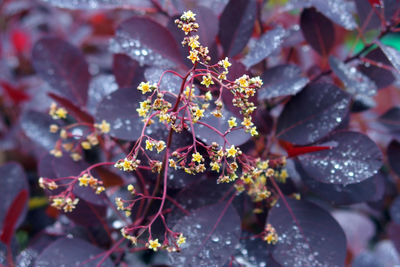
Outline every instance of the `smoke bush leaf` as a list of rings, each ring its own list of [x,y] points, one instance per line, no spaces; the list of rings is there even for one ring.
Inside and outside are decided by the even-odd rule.
[[[299,145],[304,145],[312,143],[326,136],[339,125],[345,118],[348,113],[350,102],[350,96],[332,84],[324,83],[315,83],[309,85],[287,103],[283,111],[278,120],[277,129],[277,137],[286,141]]]
[[[379,148],[370,138],[363,134],[356,132],[345,131],[347,132],[338,132],[330,136],[326,141],[335,145],[330,149],[306,154],[299,156],[300,162],[306,173],[311,177],[321,182],[335,184],[352,184],[361,182],[376,174],[379,169],[382,165],[382,154]]]
[[[268,217],[268,222],[276,229],[279,239],[273,252],[273,258],[284,267],[325,266],[336,267],[340,267],[344,265],[346,254],[346,238],[344,233],[340,226],[332,216],[328,212],[316,205],[305,201],[299,201],[290,199],[286,199],[290,207],[293,214],[291,214],[281,199],[270,211]]]
[[[182,232],[186,238],[186,243],[182,245],[182,249],[180,253],[169,253],[170,263],[176,266],[203,266],[216,267],[221,266],[228,261],[230,257],[235,251],[235,247],[239,242],[241,231],[240,222],[240,218],[235,209],[229,204],[223,202],[210,206],[204,207],[194,211],[189,215],[180,220],[172,229],[176,232]]]

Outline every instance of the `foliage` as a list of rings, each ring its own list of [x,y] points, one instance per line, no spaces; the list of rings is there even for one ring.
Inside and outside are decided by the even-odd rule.
[[[400,4],[396,0],[300,0],[278,1],[248,0],[140,0],[64,0],[0,1],[3,31],[0,46],[1,132],[0,203],[0,266],[357,266],[392,266],[400,264],[400,197],[398,193],[400,148],[399,132],[400,114],[399,82],[400,60],[399,42]]]

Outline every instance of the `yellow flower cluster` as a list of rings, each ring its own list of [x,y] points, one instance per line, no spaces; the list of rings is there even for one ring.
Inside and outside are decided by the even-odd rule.
[[[68,113],[66,109],[61,107],[58,107],[56,103],[53,102],[50,107],[49,114],[54,120],[59,119],[66,119]]]
[[[125,158],[122,160],[120,160],[115,163],[114,166],[115,167],[119,169],[127,172],[136,170],[136,169],[139,165],[140,164],[140,160],[138,160]]]
[[[51,198],[52,202],[51,206],[55,207],[55,208],[60,210],[63,209],[65,213],[66,212],[72,212],[75,208],[79,201],[79,199],[78,198],[74,198],[68,197],[65,198],[61,196],[59,196]]]
[[[278,241],[278,235],[275,229],[271,224],[267,224],[267,225],[264,231],[264,235],[263,240],[267,242],[269,244],[275,245]]]
[[[102,181],[100,181],[92,176],[86,173],[84,174],[78,178],[79,184],[79,186],[86,187],[90,186],[91,188],[95,189],[95,193],[98,194],[99,194],[104,191],[105,191],[105,187],[101,185],[103,184]]]
[[[158,153],[162,152],[165,148],[166,146],[165,142],[161,140],[162,141],[156,141],[147,139],[145,143],[146,143],[146,150],[152,151],[154,147],[156,148],[157,152]]]

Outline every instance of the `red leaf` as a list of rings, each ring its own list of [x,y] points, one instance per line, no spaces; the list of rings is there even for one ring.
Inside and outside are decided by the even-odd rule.
[[[285,150],[287,151],[288,155],[289,158],[298,156],[300,155],[318,151],[326,150],[332,148],[329,146],[294,146],[290,143],[286,141],[281,140],[280,143]]]
[[[26,101],[30,99],[30,96],[23,91],[21,87],[15,87],[8,83],[3,81],[0,81],[0,84],[4,89],[8,96],[9,97],[10,97],[14,104],[18,104],[22,102]]]
[[[25,207],[28,197],[28,193],[25,189],[20,191],[20,192],[15,198],[9,208],[6,215],[4,220],[4,224],[1,236],[0,235],[0,240],[4,243],[8,245],[10,245],[11,240],[15,229],[14,229],[17,222],[22,212]]]
[[[66,98],[59,96],[53,93],[48,93],[48,96],[52,98],[54,100],[59,104],[65,108],[74,115],[78,121],[89,123],[91,124],[95,122],[92,116],[86,112],[82,110]]]
[[[30,38],[28,34],[21,30],[17,29],[11,32],[11,40],[14,47],[15,51],[19,54],[29,51],[31,42],[30,43]]]
[[[383,6],[383,4],[381,0],[368,0],[372,7],[373,6]]]

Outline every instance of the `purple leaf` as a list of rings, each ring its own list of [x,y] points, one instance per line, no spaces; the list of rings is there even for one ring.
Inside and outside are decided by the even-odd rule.
[[[257,40],[256,40],[252,46],[250,46],[249,51],[242,61],[244,65],[248,68],[260,62],[274,52],[281,46],[283,42],[288,36],[288,32],[282,27],[279,26],[265,33]]]
[[[384,188],[384,179],[383,174],[379,173],[359,183],[351,184],[346,186],[341,184],[329,184],[321,182],[309,177],[307,174],[303,174],[305,170],[300,170],[302,180],[311,191],[323,199],[333,204],[340,205],[346,205],[365,202],[371,202],[378,201],[383,198]],[[300,167],[296,166],[298,171]]]
[[[337,132],[325,140],[325,144],[333,144],[332,149],[306,154],[299,157],[300,162],[306,173],[311,177],[319,181],[326,183],[347,185],[361,182],[376,174],[379,169],[382,165],[382,153],[376,144],[367,136],[357,132],[349,132]]]
[[[315,83],[309,85],[287,103],[283,111],[278,120],[277,129],[277,138],[299,145],[304,145],[312,143],[326,136],[339,125],[345,118],[348,112],[350,103],[350,96],[332,84],[324,83]]]
[[[110,75],[101,74],[93,78],[89,86],[87,108],[90,113],[94,115],[98,106],[98,105],[104,97],[112,93],[118,89],[118,86],[115,80],[114,76]],[[123,73],[126,74],[125,70]]]
[[[387,58],[398,72],[400,72],[400,52],[396,49],[389,46],[384,45],[381,43],[379,43],[379,45],[383,52],[385,54]]]
[[[353,1],[339,0],[293,0],[288,4],[287,8],[290,9],[309,7],[313,6],[320,12],[337,24],[343,27],[348,30],[353,30],[358,26],[353,16],[355,12],[355,7]]]
[[[360,0],[355,0],[355,3],[359,20],[359,27],[363,33],[364,33],[369,30],[374,29],[378,29],[381,25],[379,17],[376,12],[382,13],[380,12],[382,11],[380,7],[374,6],[375,10],[374,10],[369,2],[370,1]]]
[[[378,118],[378,121],[386,127],[392,132],[394,133],[400,131],[400,108],[398,107],[393,107],[388,110],[382,115]]]
[[[266,70],[262,76],[263,86],[258,92],[258,100],[268,100],[277,97],[293,95],[297,94],[309,81],[309,79],[303,76],[299,67],[295,65],[280,65]]]
[[[11,205],[20,192],[24,191],[29,192],[29,187],[26,175],[21,165],[17,163],[6,163],[0,167],[0,204],[0,237],[3,229],[5,217],[10,208],[12,209]],[[22,222],[26,214],[27,210],[26,203],[24,205],[25,208],[23,209],[22,214],[18,219],[14,229],[19,226]]]
[[[138,61],[134,60],[128,56],[123,54],[115,54],[113,60],[113,72],[116,81],[120,88],[133,86],[137,86],[143,79],[143,67],[140,67]]]
[[[398,175],[400,175],[400,167],[399,163],[400,157],[400,142],[393,140],[389,145],[387,149],[387,156],[389,164],[392,170]]]
[[[182,232],[185,237],[187,237],[186,243],[182,245],[182,249],[180,253],[169,253],[170,263],[176,266],[203,266],[216,267],[221,266],[229,260],[230,256],[234,253],[236,245],[238,244],[241,232],[240,218],[235,210],[229,203],[223,202],[221,203],[199,209],[194,211],[189,215],[180,220],[172,229],[176,232]]]
[[[283,201],[279,200],[277,204],[270,210],[268,217],[268,222],[276,229],[279,239],[273,252],[273,258],[284,267],[303,266],[321,266],[340,267],[344,265],[346,254],[346,240],[344,232],[334,218],[326,211],[317,205],[303,201],[298,201],[290,199],[286,199],[290,207],[292,212],[289,212]],[[295,217],[295,222],[293,216]]]
[[[179,93],[182,82],[181,78],[171,73],[165,73],[161,80],[160,87],[159,85],[160,90],[165,90],[174,94],[178,95]],[[150,82],[150,84],[157,83],[158,83],[165,69],[156,67],[150,67],[145,70],[144,74],[145,80]]]
[[[354,67],[352,67],[342,62],[335,57],[331,56],[329,59],[329,63],[333,71],[337,76],[343,83],[346,88],[346,91],[355,96],[359,95],[364,96],[374,96],[377,92],[377,87],[373,81],[372,81],[366,76],[360,72]]]
[[[144,17],[133,17],[122,22],[118,27],[115,36],[110,45],[110,50],[114,53],[120,53],[129,55],[132,58],[138,61],[140,65],[150,65],[164,67],[182,66],[181,56],[178,44],[168,29],[152,19]]]
[[[79,49],[60,39],[52,37],[46,37],[39,40],[34,46],[32,54],[32,59],[35,69],[41,78],[50,84],[52,88],[73,102],[80,106],[85,106],[87,99],[87,93],[90,79],[90,75],[88,69],[88,65],[84,58],[84,56]]]
[[[209,112],[205,113],[204,117],[199,121],[213,127],[221,133],[224,134],[229,128],[228,120],[232,117],[237,117],[232,113],[224,108],[221,110],[223,117],[221,118],[217,118]],[[199,123],[195,123],[194,126],[196,137],[204,142],[209,145],[214,141],[220,145],[224,145],[224,138],[217,133],[212,129],[205,125]],[[246,133],[243,129],[238,129],[230,132],[225,136],[228,142],[233,145],[238,146],[243,144],[249,140],[251,136],[250,133]],[[239,126],[242,120],[239,118],[236,118]],[[213,106],[210,106],[210,110],[213,110]]]
[[[51,124],[56,124],[55,122],[49,115],[34,111],[27,111],[22,115],[21,120],[21,126],[26,136],[30,138],[34,142],[38,144],[49,151],[53,149],[56,143],[59,138],[59,135],[52,133],[50,133],[49,128]]]
[[[79,267],[77,266],[93,267],[97,266],[97,265],[104,256],[105,252],[99,248],[98,248],[83,240],[75,238],[74,239],[64,238],[60,238],[54,242],[49,246],[45,249],[42,252],[38,257],[35,262],[35,266],[64,266]],[[106,258],[106,259],[101,265],[101,267],[114,266],[110,258]]]
[[[400,224],[400,196],[397,196],[392,203],[390,207],[390,215],[392,219],[396,224]]]
[[[366,249],[370,240],[375,234],[375,226],[371,219],[362,213],[351,211],[342,210],[338,210],[333,213],[334,218],[339,222],[345,233],[349,250],[355,255],[359,254],[361,252]]]
[[[140,107],[139,102],[144,100],[147,98],[139,92],[136,88],[121,88],[107,96],[99,103],[96,113],[96,119],[100,122],[104,120],[111,124],[110,131],[110,135],[117,138],[130,141],[137,140],[140,136],[144,124],[139,117],[136,109]]]
[[[305,39],[315,51],[317,51],[322,57],[327,57],[333,47],[335,39],[335,33],[334,26],[330,20],[313,8],[307,8],[302,11],[300,19],[300,26]]]
[[[61,8],[71,9],[76,10],[99,9],[110,9],[123,8],[144,9],[148,9],[153,7],[153,6],[150,0],[76,0],[72,1],[54,0],[40,0],[54,6]]]
[[[394,15],[398,16],[399,15],[397,11],[399,10],[400,6],[400,1],[398,0],[383,0],[384,5],[384,11],[385,19],[390,22],[394,19]]]
[[[226,6],[220,18],[219,38],[220,40],[226,56],[232,57],[240,53],[246,45],[251,36],[253,29],[254,23],[256,19],[257,5],[255,0],[230,0]]]
[[[372,80],[374,81],[378,88],[384,88],[390,85],[394,82],[395,78],[391,71],[368,63],[365,63],[359,66],[360,71],[366,75]],[[376,48],[363,57],[374,62],[377,62],[378,65],[380,64],[388,66],[392,66],[392,65],[380,48]]]

